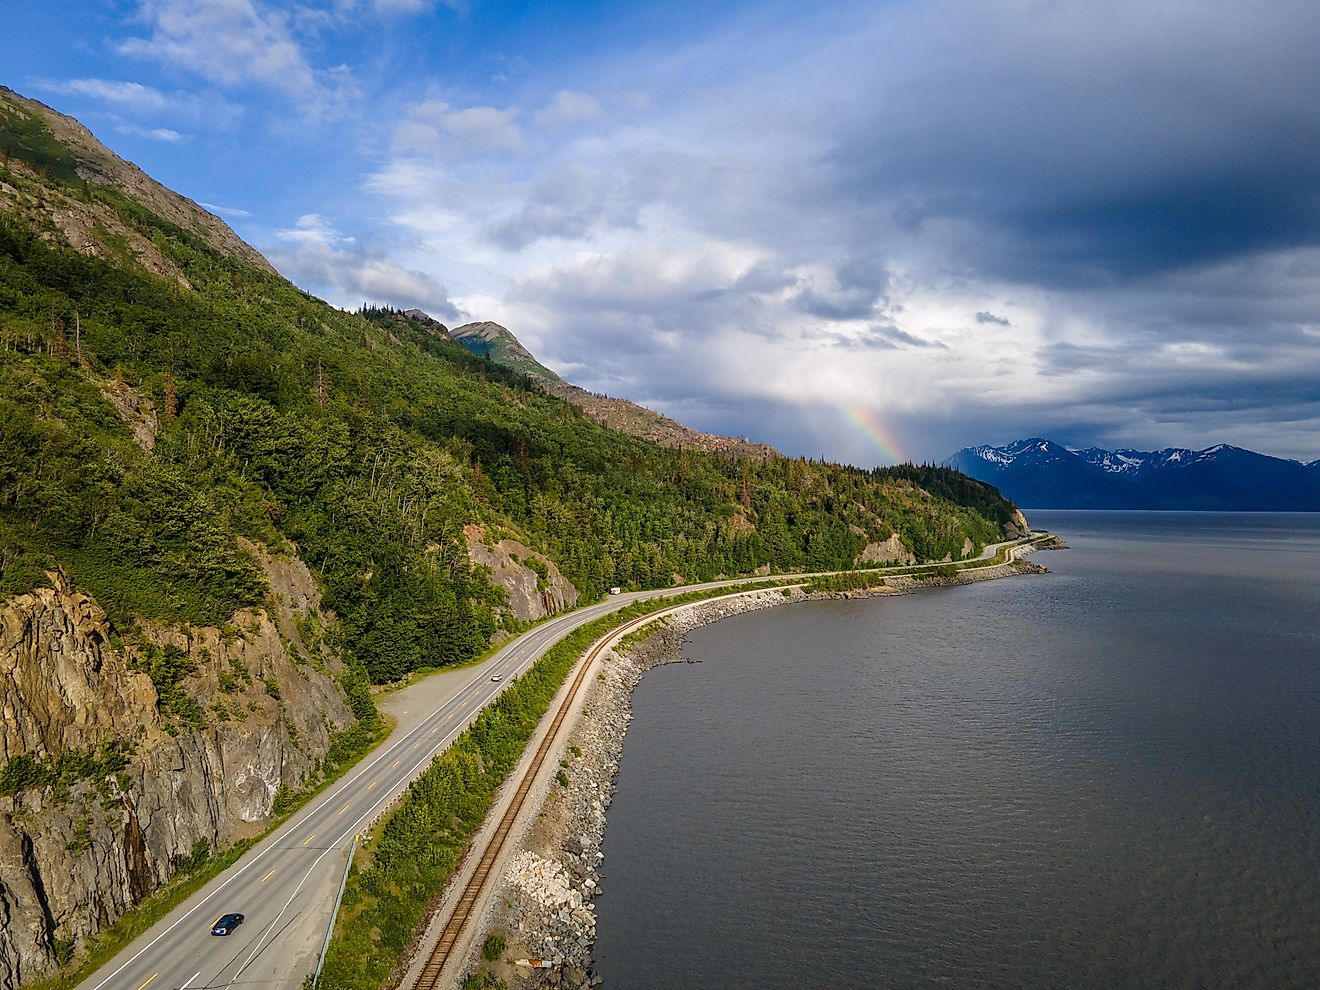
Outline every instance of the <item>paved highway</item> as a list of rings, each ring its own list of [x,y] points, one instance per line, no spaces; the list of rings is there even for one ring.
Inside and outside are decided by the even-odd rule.
[[[469,678],[454,695],[403,731],[397,732],[352,771],[316,798],[229,869],[187,900],[85,981],[81,990],[199,990],[237,986],[297,988],[313,970],[353,836],[369,827],[398,794],[431,763],[514,676],[527,668],[557,641],[577,627],[638,600],[746,583],[746,578],[621,595],[544,622],[511,642],[487,661],[464,672]],[[245,923],[227,937],[210,936],[210,926],[227,911],[245,914]],[[987,548],[987,557],[1004,544]]]

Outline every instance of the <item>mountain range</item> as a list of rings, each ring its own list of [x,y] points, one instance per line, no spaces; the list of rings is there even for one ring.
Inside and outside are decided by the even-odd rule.
[[[1070,448],[1038,436],[998,447],[987,445],[962,448],[944,464],[995,486],[1018,505],[1028,508],[1064,508],[1278,511],[1320,511],[1320,460],[1307,463],[1270,456],[1222,443],[1200,450],[1173,447],[1150,452],[1132,449]]]

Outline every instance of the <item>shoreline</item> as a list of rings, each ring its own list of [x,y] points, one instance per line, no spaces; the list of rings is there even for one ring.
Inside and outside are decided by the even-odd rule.
[[[517,851],[505,869],[461,971],[489,981],[474,986],[495,988],[501,979],[512,989],[537,987],[594,988],[605,982],[593,963],[596,928],[594,902],[602,893],[602,844],[632,710],[633,689],[652,668],[674,663],[694,663],[681,654],[686,632],[734,615],[816,599],[852,599],[904,594],[926,588],[959,585],[1021,574],[1046,572],[1046,568],[1020,559],[1038,547],[1015,548],[1007,563],[946,576],[894,576],[875,588],[805,594],[801,589],[770,589],[748,593],[738,598],[695,603],[644,628],[642,639],[629,638],[602,656],[601,667],[559,755],[560,770],[514,847]]]

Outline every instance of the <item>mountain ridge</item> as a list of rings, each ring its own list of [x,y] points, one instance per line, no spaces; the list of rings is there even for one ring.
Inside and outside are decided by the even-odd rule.
[[[1148,452],[1131,448],[1069,448],[1042,437],[1030,437],[1000,446],[986,445],[962,448],[943,463],[999,488],[1025,508],[1188,509],[1266,511],[1320,511],[1320,461],[1308,462],[1279,458],[1222,443],[1198,450],[1173,446]]]
[[[508,328],[491,321],[481,321],[464,325],[448,331],[451,338],[475,354],[528,376],[547,393],[567,400],[585,411],[592,419],[611,429],[672,448],[682,448],[760,459],[782,456],[771,444],[699,431],[656,411],[627,399],[595,393],[569,382],[539,362]],[[404,315],[416,320],[436,321],[421,309],[407,310]]]

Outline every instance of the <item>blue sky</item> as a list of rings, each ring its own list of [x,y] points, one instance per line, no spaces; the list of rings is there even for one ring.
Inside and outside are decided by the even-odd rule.
[[[422,307],[449,323],[488,318],[509,326],[543,361],[583,387],[640,400],[701,428],[762,438],[788,451],[868,463],[944,457],[960,446],[1040,433],[1074,445],[1198,447],[1221,441],[1308,460],[1320,457],[1320,37],[1320,6],[1295,0],[1246,5],[1210,0],[677,4],[639,2],[528,4],[415,0],[50,0],[5,6],[11,41],[0,81],[81,119],[112,149],[225,218],[297,284],[343,307],[369,301]]]

